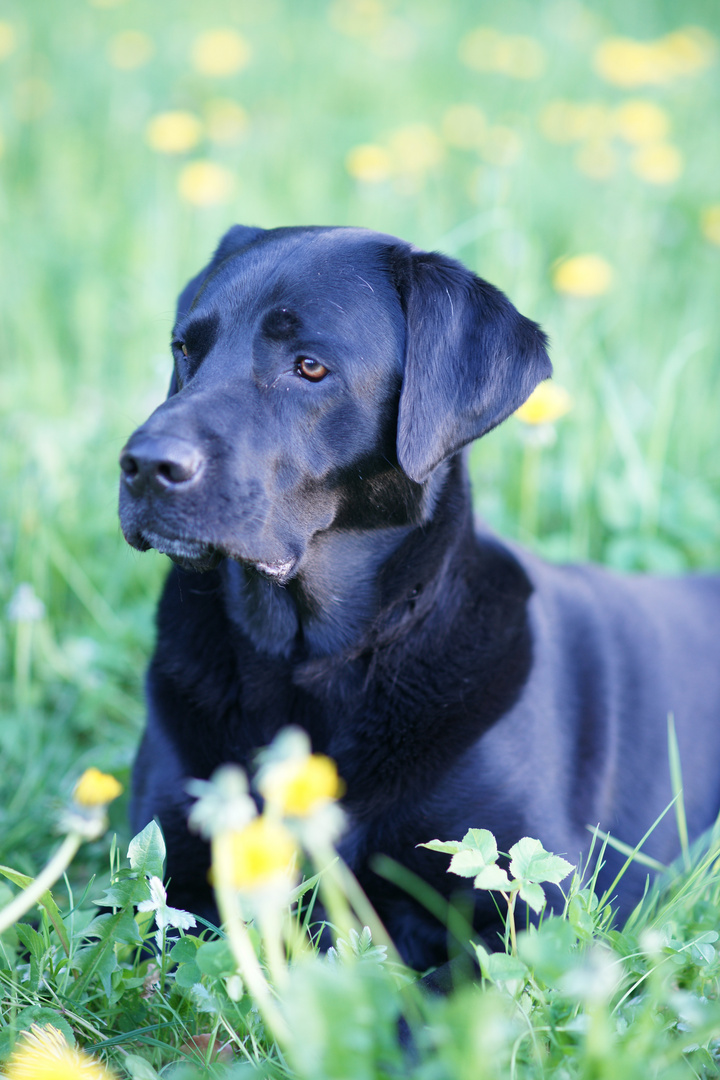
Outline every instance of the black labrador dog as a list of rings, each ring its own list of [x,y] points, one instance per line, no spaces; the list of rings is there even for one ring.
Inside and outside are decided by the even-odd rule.
[[[419,250],[392,236],[351,228],[235,228],[227,232],[208,267],[190,282],[180,297],[172,341],[175,371],[168,400],[133,434],[121,455],[120,511],[124,535],[135,548],[164,551],[174,562],[159,606],[157,647],[148,675],[149,721],[134,770],[132,824],[138,830],[156,816],[165,831],[173,903],[201,914],[212,912],[206,845],[187,831],[187,777],[207,777],[224,761],[247,765],[284,725],[298,725],[309,733],[314,748],[334,757],[347,786],[344,804],[350,824],[340,846],[409,965],[422,969],[446,959],[446,929],[409,896],[371,870],[375,853],[390,855],[447,896],[461,884],[444,857],[414,845],[435,838],[461,838],[469,826],[492,829],[502,851],[527,834],[575,862],[587,851],[593,823],[633,846],[672,798],[666,732],[669,711],[677,724],[689,828],[694,837],[713,823],[720,807],[720,578],[623,577],[595,567],[556,567],[476,529],[460,449],[507,418],[551,372],[544,334],[497,290],[448,257]],[[670,813],[647,841],[646,852],[666,863],[679,847]],[[637,867],[622,878],[620,905],[626,911],[642,892],[646,872]],[[497,924],[495,906],[485,892],[476,897],[476,926],[482,933]],[[609,851],[601,883],[611,881],[620,858]]]

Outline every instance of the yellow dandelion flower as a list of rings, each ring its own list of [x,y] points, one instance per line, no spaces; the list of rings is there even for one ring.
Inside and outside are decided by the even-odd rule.
[[[445,140],[449,145],[463,149],[475,149],[480,146],[487,130],[487,121],[484,113],[476,105],[468,103],[461,103],[449,107],[444,114],[442,121],[442,133]]]
[[[495,70],[514,78],[528,80],[540,78],[545,72],[547,65],[547,58],[545,50],[541,44],[533,38],[522,35],[504,36],[500,42],[495,58]]]
[[[489,128],[483,141],[481,152],[484,162],[501,167],[506,167],[515,163],[522,154],[522,141],[519,135],[511,128],[501,125],[496,125]]]
[[[223,830],[212,839],[213,875],[216,882],[229,885],[240,891],[253,891],[292,882],[296,875],[297,845],[290,831],[282,824],[259,815],[241,830]]]
[[[618,165],[617,155],[611,144],[607,140],[599,139],[585,142],[575,153],[575,165],[581,173],[595,180],[606,180],[616,172]]]
[[[193,44],[191,59],[196,70],[205,76],[228,76],[236,73],[247,66],[251,57],[251,48],[246,39],[235,30],[228,28],[219,28],[201,33]]]
[[[572,397],[566,389],[552,381],[546,380],[538,385],[523,405],[513,414],[525,424],[533,426],[553,423],[569,412],[573,405]]]
[[[388,13],[383,4],[378,0],[336,0],[330,6],[328,15],[332,26],[341,33],[351,37],[375,37],[384,29],[388,18]]]
[[[248,115],[245,109],[234,100],[223,98],[214,98],[207,102],[205,109],[205,121],[208,136],[212,142],[224,145],[232,145],[242,140],[246,133],[248,126]]]
[[[704,208],[701,214],[700,223],[701,231],[706,240],[713,244],[720,245],[720,202]]]
[[[161,113],[151,118],[146,127],[145,136],[147,144],[158,153],[175,154],[184,153],[194,148],[202,137],[203,129],[201,121],[195,114],[180,110],[174,110]]]
[[[657,44],[663,55],[666,64],[673,74],[679,76],[691,75],[704,69],[715,61],[717,54],[717,41],[706,29],[696,26],[687,26],[662,37]]]
[[[197,206],[208,206],[225,204],[233,197],[235,182],[233,174],[226,168],[208,160],[199,160],[188,164],[181,171],[178,178],[178,191],[182,199]]]
[[[607,81],[615,85],[628,87],[665,84],[678,77],[691,75],[708,66],[715,58],[717,47],[715,40],[707,31],[696,27],[686,27],[659,39],[644,41],[620,37],[609,38],[600,43],[595,53],[594,62],[596,70]]]
[[[339,798],[344,789],[334,761],[325,755],[311,754],[278,762],[270,767],[260,780],[260,789],[263,796],[275,809],[288,816],[304,817],[308,816],[324,805]]]
[[[657,142],[640,146],[631,158],[630,167],[637,176],[649,183],[661,185],[671,183],[678,179],[684,169],[684,159],[678,148],[668,142]]]
[[[629,144],[640,145],[665,139],[670,129],[670,120],[667,112],[654,102],[641,99],[634,99],[625,102],[616,108],[613,116],[615,132]]]
[[[123,792],[123,787],[116,778],[111,775],[103,773],[95,767],[91,767],[84,772],[76,785],[73,795],[74,802],[81,806],[88,807],[104,806],[108,804],[119,796]]]
[[[408,174],[423,174],[437,165],[442,159],[444,151],[441,140],[428,125],[420,123],[403,126],[390,134],[387,141],[388,149],[395,166],[396,171]]]
[[[115,34],[108,43],[107,53],[110,64],[117,69],[126,71],[138,69],[148,62],[154,54],[155,50],[154,43],[148,35],[140,31],[134,30],[127,30]]]
[[[520,35],[506,35],[492,27],[480,26],[471,31],[459,42],[459,57],[466,66],[481,72],[496,72],[522,79],[537,79],[546,71],[547,62],[546,52],[540,43],[531,37]]]
[[[552,277],[552,284],[556,291],[575,297],[594,297],[602,295],[610,289],[613,279],[613,269],[606,259],[596,254],[584,254],[562,260],[555,268]]]
[[[345,159],[345,166],[347,171],[353,178],[365,183],[378,183],[387,180],[392,172],[392,162],[389,154],[385,148],[376,144],[361,144],[350,150]]]
[[[23,1033],[6,1067],[5,1075],[8,1080],[84,1080],[113,1080],[114,1075],[100,1062],[91,1056],[70,1046],[62,1032],[51,1025],[40,1027],[34,1024],[30,1031]]]
[[[15,49],[17,44],[16,33],[13,25],[5,21],[0,21],[0,61],[4,59],[12,53]]]
[[[597,141],[610,133],[612,127],[610,110],[604,104],[597,102],[576,103],[559,98],[548,103],[539,113],[539,125],[542,132],[549,140],[558,143],[570,143],[586,139]]]

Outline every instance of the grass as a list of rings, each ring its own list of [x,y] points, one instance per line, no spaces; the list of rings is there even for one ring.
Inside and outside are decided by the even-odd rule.
[[[550,332],[557,381],[573,395],[573,409],[555,425],[552,445],[528,445],[527,430],[514,419],[475,446],[469,456],[478,510],[496,529],[555,559],[592,558],[625,569],[671,571],[717,566],[720,559],[720,431],[717,424],[720,249],[709,222],[717,202],[718,16],[711,0],[689,0],[681,10],[667,2],[547,3],[309,2],[139,4],[63,0],[49,12],[40,5],[0,0],[0,227],[4,256],[0,264],[0,613],[0,862],[34,876],[56,845],[57,811],[83,768],[94,763],[126,781],[143,718],[142,674],[152,642],[153,605],[165,569],[162,557],[132,553],[120,536],[116,517],[117,455],[127,435],[162,398],[171,371],[167,344],[175,295],[186,279],[202,265],[222,231],[235,220],[269,226],[307,222],[367,225],[458,256],[499,287]],[[628,994],[601,1064],[588,1063],[583,1035],[554,1035],[558,1018],[526,1010],[542,1053],[534,1065],[505,1059],[505,991],[432,1004],[429,1031],[444,1046],[417,1075],[494,1075],[545,1075],[627,1075],[684,1020],[668,996],[676,991],[714,1000],[716,969],[688,944],[714,929],[718,896],[715,865],[682,871],[666,904],[643,916],[643,925],[666,927],[657,993],[650,974],[632,973],[640,928],[608,943],[622,956]],[[713,62],[664,81],[625,87],[600,76],[592,64],[600,43],[619,35],[654,41],[688,24],[714,34]],[[659,108],[682,169],[673,180],[643,177],[636,145],[618,135],[618,110],[637,99]],[[476,26],[491,26],[506,44],[523,34],[541,47],[544,70],[534,79],[468,67],[457,50]],[[192,49],[202,31],[225,27],[240,33],[251,49],[250,62],[233,74],[202,74],[192,62]],[[347,974],[341,992],[322,969],[315,989],[298,991],[318,1012],[352,1028],[375,989]],[[610,289],[583,300],[557,291],[552,282],[559,260],[587,252],[602,256],[613,270]],[[148,121],[169,109],[190,112],[200,120],[198,143],[175,155],[153,150],[145,138]],[[96,986],[91,1011],[103,1037],[77,1029],[82,1038],[128,1048],[133,1004],[106,1006]],[[151,1056],[159,1067],[194,1012],[171,997],[145,1005],[144,1023],[169,1023]],[[85,845],[69,871],[72,897],[81,899],[93,875],[107,877],[107,839]],[[593,102],[592,136],[554,142],[546,108],[558,99],[572,103],[578,132]],[[47,1002],[46,989],[22,968],[1,1021],[7,1032],[18,1007]],[[714,1075],[713,1067],[656,1051],[659,1075]],[[371,144],[382,168],[373,181],[347,171],[353,149]],[[133,68],[117,67],[118,35],[132,29],[148,60]],[[214,203],[196,177],[183,171],[196,161],[221,168]],[[245,127],[237,110],[222,142],[212,124],[219,99],[245,109]],[[23,582],[43,604],[43,618],[14,619]],[[111,807],[111,828],[123,853],[129,839],[122,799]],[[485,128],[472,113],[448,112],[460,103],[483,111]],[[62,884],[56,891],[63,911],[72,905]],[[498,1037],[498,1065],[484,1040]],[[553,1059],[556,1037],[570,1053]],[[297,1030],[312,1027],[309,1004]],[[378,1000],[395,1000],[385,983]]]

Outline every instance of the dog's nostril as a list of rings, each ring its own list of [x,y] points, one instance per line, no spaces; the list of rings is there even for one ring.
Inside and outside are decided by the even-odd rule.
[[[124,452],[121,456],[119,462],[121,469],[126,478],[130,479],[138,474],[139,468],[138,463],[134,457],[128,452]]]
[[[184,461],[164,461],[159,463],[157,467],[157,474],[159,478],[169,484],[181,483],[191,478],[197,470],[197,463],[195,458]]]
[[[119,458],[125,486],[138,496],[144,493],[148,488],[163,491],[193,480],[199,474],[204,459],[198,448],[188,441],[171,437],[133,438]]]

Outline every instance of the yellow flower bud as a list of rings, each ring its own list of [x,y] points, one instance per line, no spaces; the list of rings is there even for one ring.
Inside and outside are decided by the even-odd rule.
[[[611,286],[613,277],[613,269],[604,257],[594,254],[584,254],[563,260],[554,270],[552,282],[556,291],[572,296],[585,298],[598,296],[607,292]]]
[[[174,110],[157,114],[148,123],[146,129],[146,140],[151,149],[161,153],[174,154],[186,152],[194,148],[200,140],[202,133],[202,124],[198,117],[192,113],[180,110]]]
[[[75,802],[81,806],[90,807],[105,806],[118,797],[123,792],[123,787],[116,778],[108,774],[104,774],[95,767],[91,767],[85,771],[74,789],[73,798]]]
[[[524,423],[532,426],[553,423],[567,413],[572,407],[572,398],[565,388],[551,381],[547,380],[538,385],[523,405],[515,412],[515,416]]]
[[[338,775],[335,762],[325,755],[313,754],[304,757],[282,761],[268,768],[260,782],[260,789],[263,796],[271,806],[287,816],[307,817],[323,805],[339,798],[343,791],[343,785]]]
[[[264,816],[257,816],[242,830],[222,830],[212,839],[213,879],[219,885],[228,885],[240,891],[252,891],[291,882],[296,875],[294,864],[298,849],[292,834],[285,826]]]

